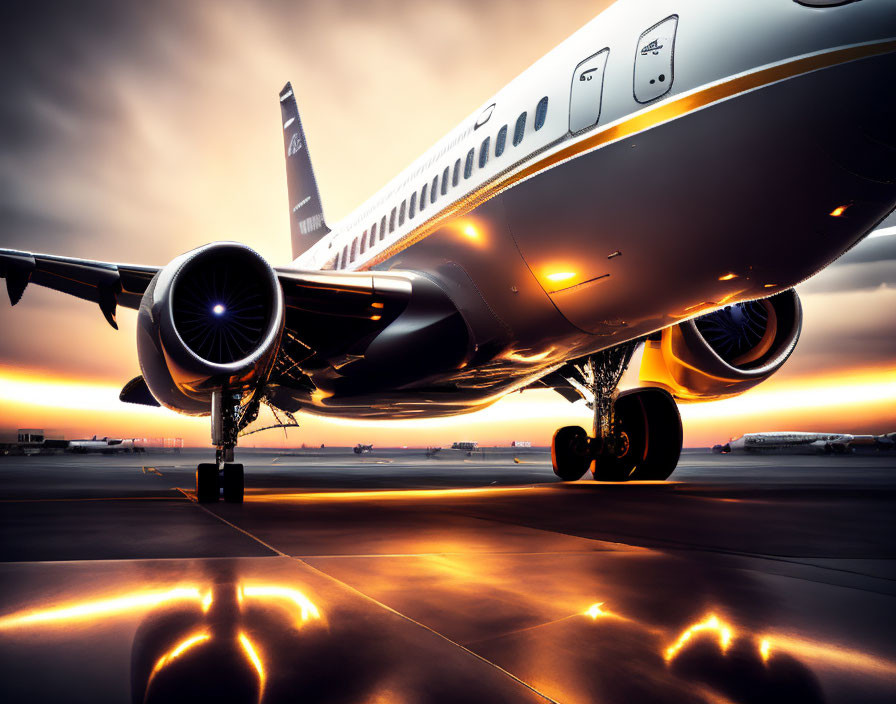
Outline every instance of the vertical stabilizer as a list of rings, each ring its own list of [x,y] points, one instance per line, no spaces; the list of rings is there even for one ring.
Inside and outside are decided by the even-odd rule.
[[[285,150],[293,259],[298,257],[330,231],[324,220],[322,204],[312,166],[305,136],[291,84],[287,83],[280,93],[280,100]]]

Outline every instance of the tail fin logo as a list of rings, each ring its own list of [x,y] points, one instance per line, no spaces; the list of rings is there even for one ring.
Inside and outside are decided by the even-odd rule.
[[[298,131],[292,135],[287,152],[287,155],[290,157],[294,156],[302,147],[302,142]]]

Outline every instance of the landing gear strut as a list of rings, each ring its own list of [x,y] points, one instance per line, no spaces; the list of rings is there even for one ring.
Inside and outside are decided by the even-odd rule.
[[[602,351],[585,359],[583,363],[570,365],[567,379],[583,396],[593,412],[593,436],[589,437],[583,428],[575,426],[562,427],[555,433],[552,445],[552,458],[555,474],[566,482],[581,479],[590,465],[595,481],[625,481],[634,479],[665,480],[673,471],[680,455],[682,440],[681,422],[674,399],[664,390],[657,388],[644,388],[618,393],[617,386],[632,357],[637,341]]]
[[[216,448],[216,463],[199,464],[196,474],[196,495],[199,502],[216,502],[222,493],[226,502],[242,503],[244,495],[244,472],[243,465],[234,463],[234,452],[240,428],[249,413],[254,417],[257,413],[257,403],[252,404],[244,410],[240,406],[241,395],[225,391],[216,391],[212,393],[211,411],[211,430],[212,442]]]

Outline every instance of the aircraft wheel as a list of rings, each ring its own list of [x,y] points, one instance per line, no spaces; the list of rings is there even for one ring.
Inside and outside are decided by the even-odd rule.
[[[197,500],[201,503],[217,502],[219,498],[218,469],[217,464],[211,463],[204,463],[198,465],[196,473],[196,492]]]
[[[225,501],[232,503],[242,503],[244,496],[244,468],[242,464],[236,464],[228,463],[224,465],[223,474],[223,493]]]
[[[680,417],[675,401],[669,393],[659,388],[632,389],[619,395],[614,406],[614,416],[617,430],[627,439],[622,444],[624,451],[617,456],[599,458],[595,466],[595,478],[604,481],[649,480],[661,481],[667,479],[677,466],[682,446],[682,429]]]
[[[593,480],[608,482],[621,482],[630,479],[635,467],[635,457],[640,450],[638,446],[633,447],[631,439],[627,433],[623,433],[621,447],[619,455],[602,453],[596,458],[592,470]]]
[[[585,474],[591,461],[588,451],[588,443],[589,439],[587,433],[583,428],[576,426],[567,426],[559,429],[555,432],[552,442],[552,461],[554,473],[563,481],[574,481],[579,479]]]

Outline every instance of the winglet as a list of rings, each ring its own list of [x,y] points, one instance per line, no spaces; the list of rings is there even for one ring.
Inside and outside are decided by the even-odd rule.
[[[287,83],[280,93],[280,101],[285,153],[290,213],[290,222],[293,258],[297,257],[318,241],[330,231],[324,219],[322,204],[313,170],[305,136],[291,84]]]

